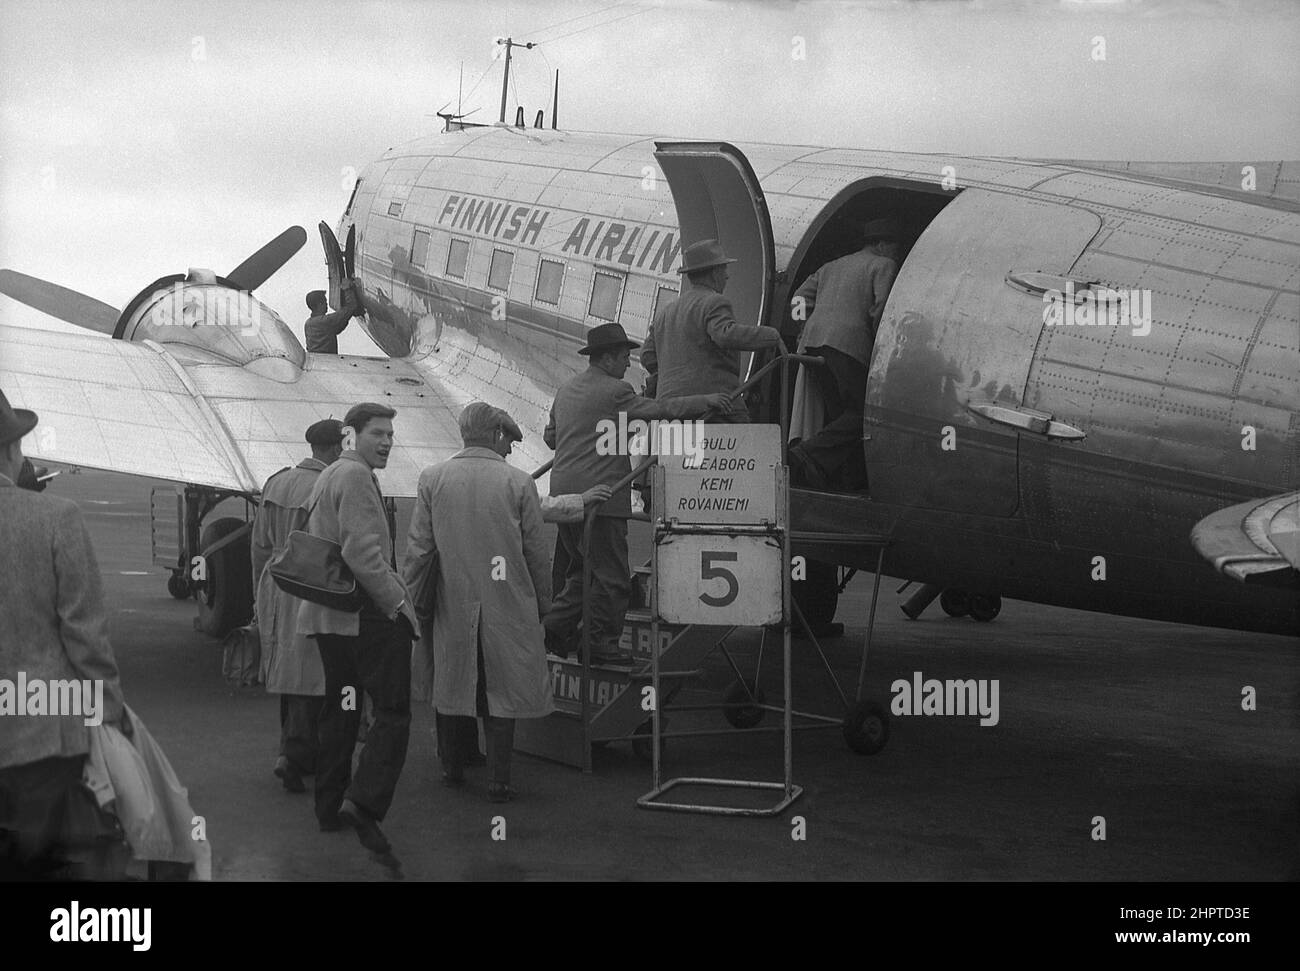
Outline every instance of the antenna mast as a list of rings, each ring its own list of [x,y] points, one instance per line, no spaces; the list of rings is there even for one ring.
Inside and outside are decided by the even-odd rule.
[[[497,44],[506,46],[506,55],[499,123],[505,125],[509,71],[512,53],[512,47],[517,46],[530,50],[536,45],[532,42],[525,43],[515,42],[510,38],[498,39]]]

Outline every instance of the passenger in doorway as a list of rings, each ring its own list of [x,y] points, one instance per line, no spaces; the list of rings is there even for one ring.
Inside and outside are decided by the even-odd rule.
[[[445,784],[459,785],[476,748],[475,716],[483,718],[490,775],[488,798],[503,803],[515,796],[509,780],[516,718],[542,718],[554,710],[541,621],[551,603],[551,580],[537,489],[528,474],[504,462],[514,442],[523,436],[506,412],[480,401],[467,406],[458,418],[464,449],[442,463],[421,472],[403,566],[408,583],[415,584],[423,557],[437,549],[438,563],[431,623],[417,648],[426,663],[417,667],[432,675],[432,692],[427,682],[414,685],[419,696],[432,696]]]
[[[801,368],[801,377],[821,399],[825,423],[819,431],[789,449],[792,483],[816,488],[852,491],[866,488],[867,478],[863,445],[863,411],[868,371],[877,328],[892,284],[897,274],[901,250],[899,222],[891,218],[878,218],[865,223],[862,249],[821,266],[801,285],[791,303],[809,315],[801,337],[798,353],[825,358],[825,367]]]
[[[599,485],[613,486],[630,472],[628,442],[622,441],[609,446],[610,430],[624,429],[635,420],[704,418],[729,411],[730,403],[726,393],[665,395],[655,401],[637,395],[623,377],[630,365],[630,351],[639,344],[628,339],[621,325],[610,323],[591,329],[587,344],[577,352],[590,358],[590,366],[558,389],[544,434],[545,443],[556,451],[550,481],[552,495],[583,492]],[[618,650],[631,588],[627,543],[627,519],[630,514],[630,489],[625,485],[604,502],[595,518],[589,552],[592,559],[591,629],[588,633],[592,663],[625,663],[631,658]],[[583,559],[581,549],[584,526],[582,522],[560,523],[558,540],[567,559],[564,583],[545,619],[548,650],[562,656],[573,652],[576,628],[582,616]]]
[[[319,474],[342,455],[343,425],[336,418],[316,422],[306,429],[305,439],[311,446],[311,456],[270,476],[264,486],[252,534],[251,555],[256,595],[256,614],[262,648],[261,671],[267,692],[280,694],[280,744],[274,772],[289,793],[306,792],[303,777],[316,772],[320,711],[325,693],[325,680],[320,655],[315,645],[298,631],[297,616],[302,601],[280,589],[265,567],[286,546],[290,532],[305,526],[309,499]]]
[[[737,261],[727,257],[716,239],[707,239],[688,245],[683,254],[683,263],[678,272],[686,276],[690,284],[678,298],[662,306],[651,323],[639,361],[651,376],[647,387],[656,399],[724,392],[733,395],[740,383],[738,352],[782,347],[780,333],[776,328],[743,324],[736,320],[731,302],[723,294],[729,276],[728,265]],[[713,420],[726,422],[746,422],[750,419],[742,401],[732,400],[727,410]]]
[[[304,325],[307,352],[338,354],[337,336],[344,331],[353,317],[362,311],[356,295],[356,285],[354,280],[349,280],[344,283],[342,290],[343,307],[338,312],[330,313],[325,291],[315,290],[307,294],[306,299],[311,315]]]

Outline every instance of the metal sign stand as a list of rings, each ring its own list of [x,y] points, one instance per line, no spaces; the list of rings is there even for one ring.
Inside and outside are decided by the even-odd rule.
[[[652,734],[652,790],[636,800],[638,808],[730,816],[768,817],[782,814],[804,791],[792,782],[791,597],[788,468],[778,459],[775,468],[775,515],[760,524],[684,523],[665,513],[667,472],[662,466],[655,466],[653,500],[654,541],[652,553],[654,583],[651,592],[651,679],[654,704],[651,714]],[[662,727],[661,722],[661,676],[680,673],[660,671],[658,644],[662,592],[660,550],[677,540],[689,537],[711,537],[721,544],[742,542],[744,537],[761,539],[748,554],[760,560],[779,557],[781,600],[779,624],[781,630],[784,695],[783,710],[783,781],[777,782],[701,777],[678,777],[661,782]],[[714,805],[706,803],[665,801],[660,797],[681,786],[702,786],[780,792],[779,802],[767,808],[752,808]],[[703,553],[701,570],[713,578],[727,579],[728,591],[722,598],[701,594],[698,599],[711,607],[738,596],[736,574],[721,568],[710,570],[705,566],[711,553]],[[772,618],[753,615],[746,618],[752,627],[757,619],[770,628]],[[722,554],[720,559],[738,562],[739,552]],[[685,603],[686,610],[699,605]]]

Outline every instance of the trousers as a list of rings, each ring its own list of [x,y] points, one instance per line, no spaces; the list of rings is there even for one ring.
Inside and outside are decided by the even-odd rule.
[[[319,743],[320,711],[324,700],[319,696],[280,694],[280,714],[281,732],[279,752],[300,775],[310,775],[315,773]]]
[[[100,809],[91,791],[81,783],[85,754],[68,757],[53,757],[0,769],[0,880],[123,880],[130,852],[115,816]]]
[[[405,760],[409,740],[411,644],[403,624],[362,612],[358,636],[320,634],[316,636],[326,682],[325,695],[320,712],[315,789],[315,809],[318,820],[332,820],[345,797],[380,822],[390,807]],[[360,723],[363,691],[372,697],[375,723],[370,727],[353,774],[352,759]]]
[[[825,358],[827,366],[810,368],[809,375],[824,404],[826,422],[819,432],[800,443],[803,453],[818,465],[827,479],[839,488],[851,490],[866,487],[867,475],[863,445],[863,412],[866,391],[867,369],[854,358],[832,347],[808,347],[804,353]]]
[[[627,523],[625,519],[597,515],[594,522],[589,551],[591,559],[591,629],[588,635],[592,651],[599,653],[617,653],[631,591],[627,541]],[[558,525],[558,541],[568,558],[563,587],[555,597],[544,622],[549,642],[569,643],[582,616],[583,557],[581,550],[583,523]]]
[[[508,786],[510,779],[510,764],[512,755],[516,719],[491,716],[489,712],[486,691],[486,675],[481,641],[477,648],[477,671],[476,712],[483,719],[488,769],[493,782]],[[471,754],[477,751],[478,735],[475,719],[468,716],[447,715],[435,711],[435,721],[438,738],[438,754],[446,772],[457,775],[462,772]]]

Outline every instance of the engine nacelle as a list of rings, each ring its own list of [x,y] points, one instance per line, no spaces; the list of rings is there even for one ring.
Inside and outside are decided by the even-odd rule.
[[[191,360],[232,363],[284,383],[296,381],[307,360],[304,347],[281,317],[246,290],[241,290],[207,270],[190,270],[188,274],[162,278],[136,296],[123,311],[113,335],[117,339],[136,341],[153,340]]]

